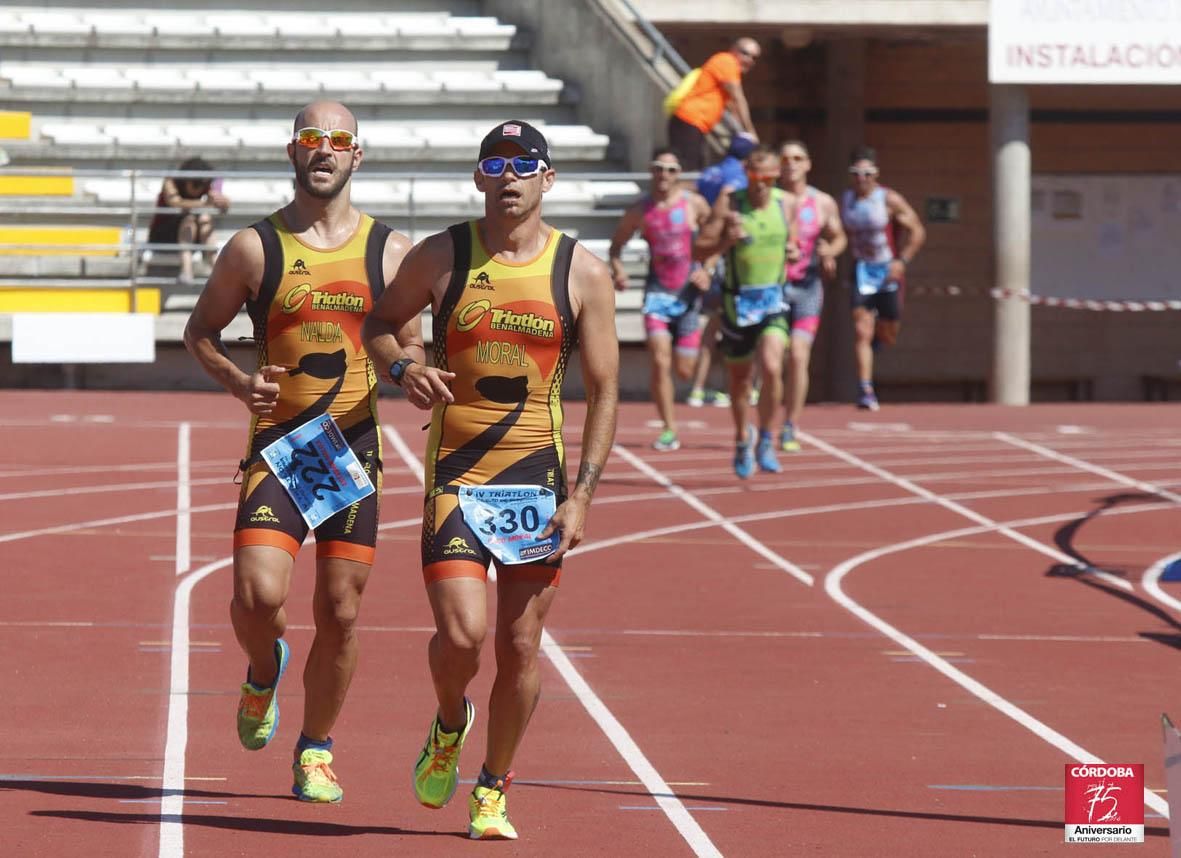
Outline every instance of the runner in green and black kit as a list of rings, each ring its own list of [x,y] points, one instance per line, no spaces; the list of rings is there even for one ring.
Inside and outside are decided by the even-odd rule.
[[[752,475],[756,462],[761,470],[774,473],[780,472],[774,441],[782,392],[782,370],[785,347],[789,339],[783,291],[784,272],[791,246],[794,206],[793,197],[775,186],[779,176],[780,158],[770,147],[760,146],[746,159],[748,189],[720,195],[698,241],[702,250],[726,253],[726,279],[724,283],[720,350],[727,364],[732,412],[736,431],[735,474],[744,479]],[[748,424],[748,405],[754,361],[758,361],[765,389],[759,400],[759,429],[756,447],[753,427]]]

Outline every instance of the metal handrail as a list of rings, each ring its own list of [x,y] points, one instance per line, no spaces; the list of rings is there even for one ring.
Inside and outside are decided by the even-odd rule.
[[[141,180],[174,177],[223,179],[264,179],[289,182],[292,178],[290,170],[248,170],[182,171],[174,169],[82,169],[65,172],[51,168],[30,168],[9,167],[0,169],[0,176],[70,175],[75,178],[124,178],[129,184],[128,201],[109,205],[52,203],[42,205],[30,204],[26,200],[10,207],[0,202],[0,214],[56,216],[84,215],[92,217],[106,215],[129,218],[124,227],[128,229],[132,246],[103,245],[97,248],[86,245],[52,245],[53,248],[134,250],[141,249],[161,249],[158,245],[149,246],[138,239],[139,225],[143,219],[156,214],[207,213],[225,217],[264,216],[273,209],[254,205],[232,207],[229,213],[223,213],[215,207],[202,207],[198,209],[157,206],[154,196],[141,205],[135,186]],[[405,212],[409,222],[406,227],[414,232],[425,208],[432,214],[447,214],[447,205],[424,204],[416,195],[417,183],[427,181],[471,181],[471,172],[443,172],[379,171],[355,176],[353,181],[405,181],[407,199],[361,207],[386,211]],[[642,189],[651,177],[646,172],[593,172],[577,171],[558,174],[564,181],[624,181],[636,183]],[[622,216],[623,210],[617,207],[587,209],[576,213],[578,217],[596,219]],[[0,243],[0,250],[11,250],[24,245]],[[699,174],[687,172],[682,178],[687,183],[692,182]],[[468,214],[459,206],[455,206],[455,215]]]
[[[615,0],[623,6],[633,18],[637,25],[653,44],[654,54],[649,60],[650,64],[655,65],[664,57],[682,77],[692,69],[689,65],[653,24],[634,6],[627,0]]]
[[[175,278],[141,273],[141,264],[147,261],[148,253],[172,253],[184,251],[210,251],[210,245],[150,242],[140,235],[143,225],[153,214],[203,212],[238,218],[264,216],[274,210],[272,206],[246,205],[232,207],[228,215],[221,214],[217,208],[186,209],[156,206],[155,194],[146,195],[136,192],[136,183],[143,179],[161,180],[167,177],[292,180],[291,170],[257,170],[181,171],[176,169],[98,168],[61,169],[11,166],[0,169],[0,176],[68,175],[74,178],[126,179],[130,186],[127,200],[106,206],[88,201],[75,205],[59,203],[42,206],[30,205],[26,197],[17,205],[0,204],[0,214],[24,214],[23,223],[28,224],[28,216],[74,216],[127,218],[121,224],[110,224],[124,230],[124,240],[111,243],[75,243],[0,242],[0,257],[11,259],[51,260],[76,255],[102,266],[111,263],[98,261],[114,257],[121,267],[126,258],[125,273],[113,277],[87,276],[66,276],[54,272],[26,275],[0,275],[0,287],[33,285],[49,289],[102,289],[127,290],[132,311],[137,310],[137,286],[166,286],[177,282]],[[402,228],[416,233],[419,218],[445,216],[451,213],[445,206],[431,204],[425,209],[416,192],[419,181],[471,181],[471,172],[439,172],[383,171],[355,175],[354,181],[406,181],[407,199],[381,205],[359,205],[365,211],[395,210],[409,220]],[[645,172],[560,172],[561,179],[568,181],[611,181],[636,183],[639,194],[645,191],[651,176]],[[553,202],[560,212],[556,217],[571,216],[594,219],[618,219],[626,210],[617,205],[571,212],[558,201]],[[477,214],[462,204],[453,206],[456,218]],[[687,173],[682,178],[690,186],[699,174]]]

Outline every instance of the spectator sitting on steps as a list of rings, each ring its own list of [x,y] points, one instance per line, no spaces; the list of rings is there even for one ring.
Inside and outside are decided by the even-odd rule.
[[[148,240],[150,244],[207,245],[208,257],[202,261],[211,266],[216,250],[213,240],[214,216],[204,209],[216,209],[223,214],[228,211],[230,202],[220,191],[214,189],[214,180],[210,177],[168,177],[164,181],[156,202],[156,209],[171,208],[179,211],[157,212],[150,223]],[[194,250],[179,250],[179,267],[178,282],[188,285],[194,282]],[[214,167],[202,158],[194,157],[183,162],[178,169],[189,172],[211,172]]]

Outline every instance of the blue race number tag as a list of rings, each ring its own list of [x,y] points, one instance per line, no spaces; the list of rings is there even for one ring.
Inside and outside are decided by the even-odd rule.
[[[677,294],[652,290],[645,294],[642,311],[644,315],[654,316],[668,323],[689,311],[689,306],[684,303]]]
[[[735,304],[738,327],[747,327],[759,324],[766,317],[783,311],[785,307],[783,299],[783,288],[780,283],[761,286],[742,287],[736,297]]]
[[[460,508],[465,522],[497,560],[504,564],[519,564],[542,560],[557,550],[561,535],[556,531],[546,539],[539,539],[537,535],[545,528],[556,509],[556,499],[553,491],[545,487],[525,485],[491,485],[487,486],[460,486],[458,495]]]
[[[375,489],[366,472],[331,415],[325,414],[311,420],[261,450],[261,456],[289,494],[309,527],[313,530],[329,517],[373,493]]]
[[[889,263],[881,263],[858,260],[855,265],[856,279],[858,290],[861,295],[869,295],[894,291],[898,288],[897,282],[889,280]]]

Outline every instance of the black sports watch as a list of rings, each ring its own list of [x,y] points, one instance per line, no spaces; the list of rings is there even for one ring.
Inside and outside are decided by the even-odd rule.
[[[389,372],[392,381],[401,387],[403,381],[404,375],[408,367],[414,363],[414,360],[408,357],[404,357],[391,364]]]

